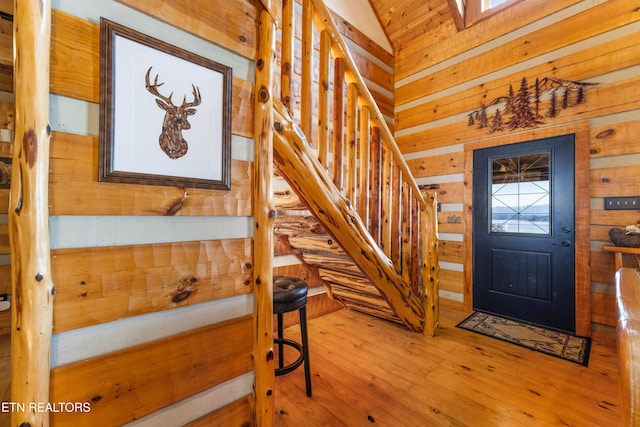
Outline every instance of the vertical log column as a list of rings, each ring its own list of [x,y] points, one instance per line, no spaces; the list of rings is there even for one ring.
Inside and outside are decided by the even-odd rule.
[[[422,265],[421,271],[422,279],[422,287],[420,295],[424,305],[425,317],[424,335],[437,336],[439,328],[439,268],[437,252],[438,246],[437,217],[437,200],[435,191],[423,192],[423,198],[427,201],[426,208],[421,211],[421,232],[422,254],[421,253]]]
[[[12,412],[11,426],[49,426],[49,415],[45,412],[36,412],[33,403],[45,403],[49,401],[50,372],[50,346],[52,330],[52,315],[55,290],[51,279],[48,193],[50,128],[49,123],[49,67],[51,7],[48,0],[16,0],[14,4],[14,38],[16,51],[14,64],[15,86],[15,140],[9,210],[9,227],[11,251],[11,276],[14,301],[12,311],[11,400],[24,405],[25,411]]]
[[[313,50],[313,20],[314,8],[312,0],[303,0],[302,21],[302,52],[301,85],[301,108],[300,127],[311,145],[313,139],[312,132],[312,90],[313,74],[312,70]]]
[[[287,109],[293,118],[294,114],[293,103],[292,85],[294,73],[293,69],[295,36],[294,33],[294,6],[295,0],[283,0],[282,5],[282,26],[281,79],[281,99]]]
[[[329,119],[330,115],[329,106],[329,68],[331,60],[330,54],[331,42],[330,34],[326,31],[321,31],[320,36],[319,75],[320,80],[319,84],[318,99],[318,158],[321,164],[328,170],[328,159],[329,143],[328,139],[329,131]]]
[[[256,397],[255,408],[256,426],[271,426],[273,422],[273,390],[275,381],[273,343],[273,251],[274,247],[273,232],[276,211],[274,207],[272,186],[273,166],[273,118],[272,79],[275,51],[275,21],[268,11],[262,10],[260,16],[260,33],[259,54],[256,66],[255,123],[254,198],[254,267],[253,271],[254,287],[254,351],[255,393]]]
[[[359,213],[365,224],[368,228],[370,223],[369,206],[370,182],[370,144],[369,139],[370,135],[369,130],[370,113],[368,107],[361,106],[359,115],[360,125],[359,148],[360,153],[359,156],[360,163],[359,167],[358,184],[359,189],[358,206]]]

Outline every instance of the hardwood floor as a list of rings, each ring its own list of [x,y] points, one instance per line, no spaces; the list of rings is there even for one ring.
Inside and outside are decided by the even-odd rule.
[[[314,397],[305,397],[303,367],[287,375],[276,377],[275,392],[275,426],[282,426],[532,426],[620,426],[620,416],[615,338],[598,335],[593,338],[590,361],[586,367],[463,330],[454,326],[468,315],[454,307],[441,306],[441,328],[439,337],[432,338],[409,332],[399,326],[346,310],[342,310],[309,321],[310,359]],[[285,336],[299,340],[299,326],[294,326],[285,330]],[[286,356],[295,356],[290,350]]]

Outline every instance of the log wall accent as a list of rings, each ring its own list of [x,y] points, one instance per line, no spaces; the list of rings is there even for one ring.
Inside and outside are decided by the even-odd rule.
[[[270,426],[273,421],[274,370],[273,331],[273,275],[274,223],[276,215],[273,198],[273,186],[272,182],[274,173],[273,156],[273,123],[274,119],[273,104],[273,71],[275,67],[275,38],[276,24],[268,9],[260,12],[260,46],[256,65],[255,124],[256,145],[255,154],[255,162],[256,168],[253,185],[256,193],[256,199],[254,222],[254,237],[257,250],[253,253],[255,262],[253,275],[255,284],[254,301],[254,319],[253,356],[255,372],[255,383],[254,387],[256,403],[254,411],[256,426]]]
[[[14,39],[16,48],[20,53],[15,64],[16,121],[15,126],[17,143],[12,157],[11,190],[9,212],[9,235],[11,242],[11,280],[13,297],[11,331],[11,397],[14,402],[47,402],[49,397],[49,367],[55,287],[51,274],[48,216],[49,145],[51,129],[49,125],[49,76],[47,64],[49,60],[51,15],[49,1],[22,1],[15,11]],[[11,414],[11,425],[37,425],[45,427],[49,425],[48,413],[37,411],[32,405]]]
[[[465,162],[465,154],[477,147],[536,139],[545,135],[577,132],[580,143],[576,148],[583,155],[577,164],[578,199],[577,220],[587,223],[577,233],[577,292],[586,300],[578,305],[578,333],[589,335],[591,330],[613,333],[615,307],[613,303],[613,255],[600,251],[607,242],[610,227],[623,227],[640,220],[638,211],[604,211],[604,197],[638,195],[637,171],[640,166],[638,138],[640,102],[638,97],[640,58],[637,54],[637,40],[640,35],[639,3],[620,0],[590,3],[567,0],[554,2],[520,2],[459,32],[453,31],[453,21],[446,21],[419,37],[413,37],[397,28],[389,34],[396,53],[395,136],[419,185],[436,187],[442,208],[439,218],[441,237],[439,253],[444,265],[440,275],[441,289],[445,295],[471,307],[471,243],[470,164]],[[545,120],[545,124],[524,132],[496,132],[492,134],[468,125],[467,114],[489,100],[507,92],[510,85],[517,87],[523,77],[530,81],[546,76],[597,83],[586,91],[587,103]],[[392,13],[386,0],[373,0],[372,4],[383,18],[383,26],[402,25],[402,16],[392,24]],[[513,32],[525,24],[529,24],[524,31]],[[437,38],[426,36],[437,33]]]

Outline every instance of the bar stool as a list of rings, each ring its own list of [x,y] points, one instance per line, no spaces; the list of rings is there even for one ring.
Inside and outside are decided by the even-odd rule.
[[[290,373],[304,363],[306,392],[308,397],[312,397],[312,392],[310,372],[307,335],[306,312],[306,307],[308,286],[306,282],[295,277],[281,276],[274,276],[273,303],[273,310],[277,317],[277,336],[274,340],[274,344],[278,344],[278,368],[275,369],[275,375],[278,376]],[[283,329],[283,314],[287,312],[291,312],[297,310],[299,311],[302,344],[290,339],[284,338]],[[284,345],[295,348],[299,354],[298,360],[284,367]]]

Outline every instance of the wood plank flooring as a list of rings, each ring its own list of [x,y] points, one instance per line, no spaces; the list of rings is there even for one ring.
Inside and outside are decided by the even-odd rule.
[[[594,336],[589,366],[585,367],[454,327],[468,314],[454,307],[443,305],[441,309],[441,328],[439,337],[432,338],[409,332],[397,325],[343,309],[309,321],[310,347],[310,363],[312,372],[313,398],[305,396],[303,368],[275,379],[275,426],[550,426],[619,426],[621,421],[620,416],[615,338],[600,335]],[[299,328],[296,324],[285,331],[285,336],[299,340]],[[287,359],[295,357],[294,351],[288,351]]]

